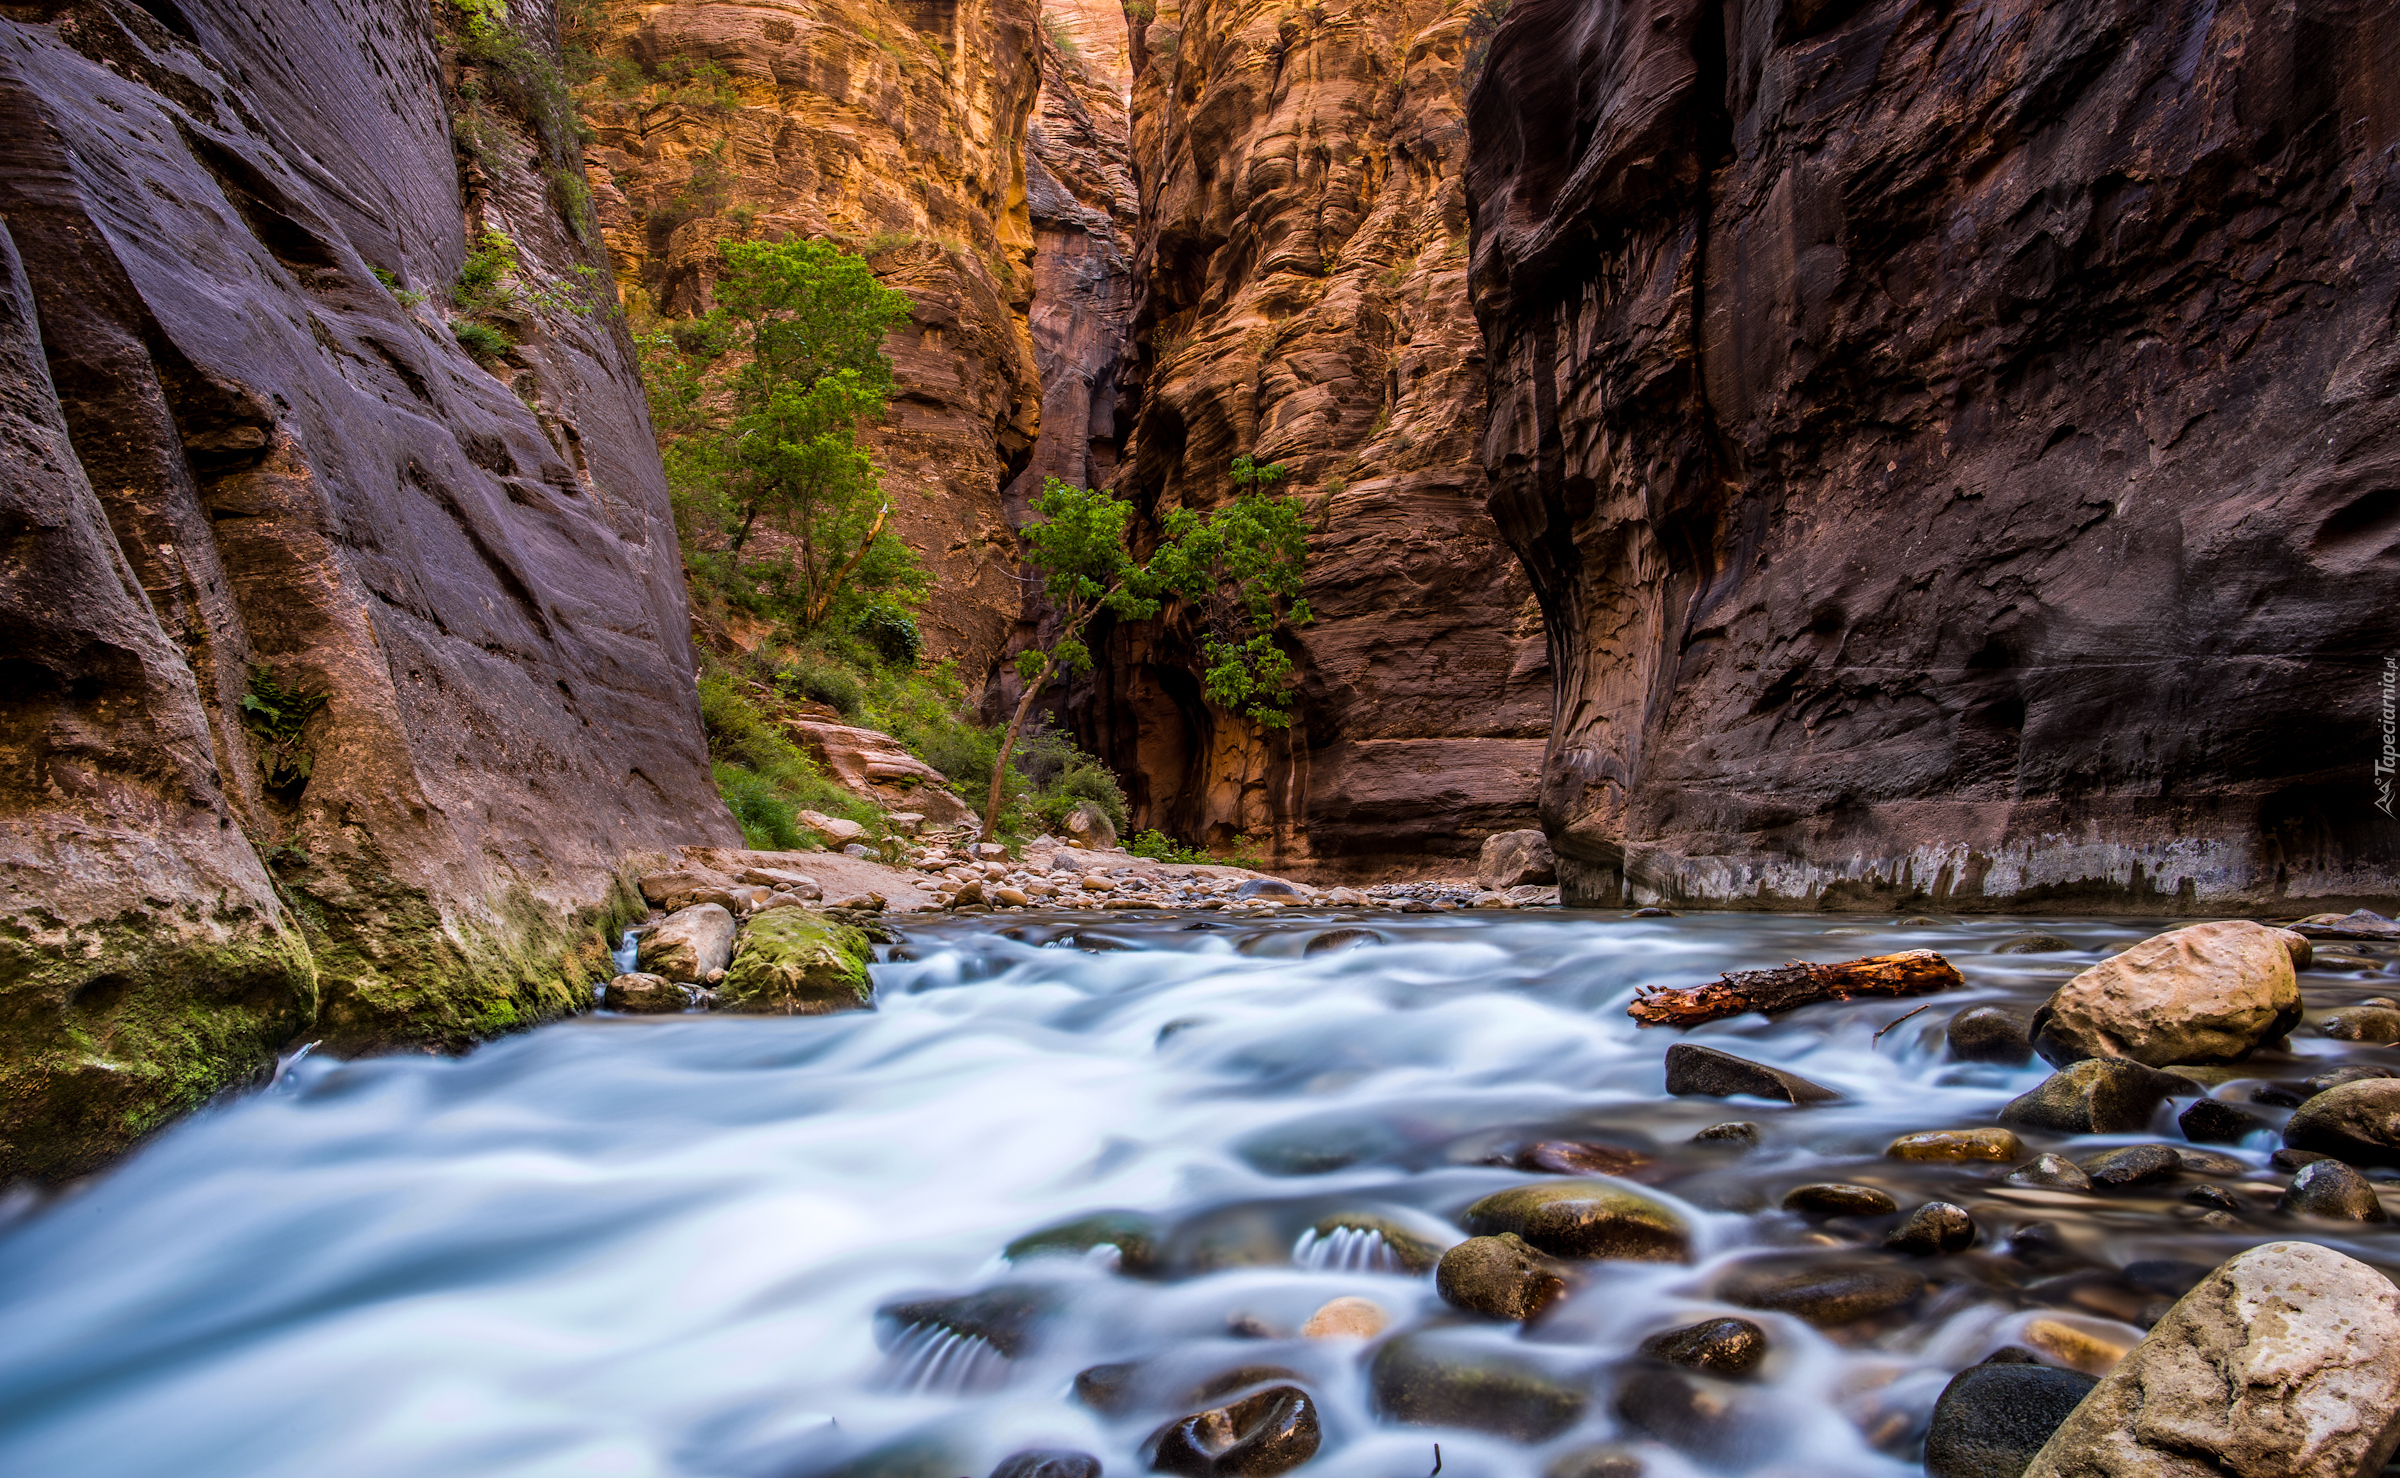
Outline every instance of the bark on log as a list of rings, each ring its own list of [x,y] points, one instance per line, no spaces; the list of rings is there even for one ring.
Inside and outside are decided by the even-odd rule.
[[[1768,969],[1726,972],[1717,983],[1683,990],[1652,986],[1639,988],[1627,1013],[1643,1025],[1689,1026],[1751,1012],[1774,1015],[1816,1002],[1864,997],[1906,997],[1949,989],[1964,984],[1961,972],[1936,951],[1917,950],[1830,964],[1794,962]]]

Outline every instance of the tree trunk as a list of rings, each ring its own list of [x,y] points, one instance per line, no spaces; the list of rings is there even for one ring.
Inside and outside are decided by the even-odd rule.
[[[1030,680],[1006,730],[995,764],[980,839],[988,842],[995,837],[1009,759],[1022,727],[1052,669],[1046,663],[1038,676]]]
[[[1658,987],[1641,987],[1627,1012],[1641,1024],[1687,1026],[1752,1012],[1774,1015],[1820,1001],[1870,997],[1905,997],[1949,989],[1964,984],[1961,972],[1936,951],[1919,950],[1830,964],[1795,962],[1767,969],[1725,973],[1717,983],[1681,990]]]
[[[849,575],[871,550],[888,520],[890,505],[886,502],[879,511],[872,525],[856,550],[841,568],[830,576],[821,593],[813,594],[805,621],[811,628],[822,620],[827,609]]]
[[[747,541],[758,513],[758,506],[754,503],[748,506],[738,531],[732,540],[728,553],[730,558],[738,561],[739,552]]]

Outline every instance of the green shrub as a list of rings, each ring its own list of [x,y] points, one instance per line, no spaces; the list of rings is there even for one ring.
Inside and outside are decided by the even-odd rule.
[[[855,718],[861,709],[865,695],[858,679],[838,664],[815,653],[802,652],[793,663],[776,674],[776,686],[787,695],[827,704],[846,718]]]
[[[1057,827],[1080,801],[1090,801],[1121,831],[1129,822],[1124,794],[1114,774],[1099,760],[1081,751],[1067,736],[1042,725],[1021,736],[1014,767],[1029,787],[1028,808],[1043,825]],[[988,761],[984,771],[984,783],[988,785]]]
[[[903,608],[886,601],[877,601],[866,606],[860,613],[853,627],[855,634],[883,661],[895,667],[914,668],[921,658],[922,636],[917,623]]]
[[[1126,844],[1127,851],[1136,856],[1168,863],[1205,863],[1215,860],[1207,854],[1195,848],[1184,846],[1153,828],[1141,832]]]
[[[487,324],[477,320],[467,319],[452,324],[454,337],[463,349],[480,362],[488,364],[505,356],[513,346],[513,342],[507,335]]]
[[[712,772],[720,792],[743,832],[747,846],[757,850],[789,851],[803,849],[805,840],[796,820],[796,807],[762,774],[722,761],[712,762]]]

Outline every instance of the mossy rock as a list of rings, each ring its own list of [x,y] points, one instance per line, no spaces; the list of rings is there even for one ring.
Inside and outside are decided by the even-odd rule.
[[[862,930],[835,922],[813,910],[786,907],[770,910],[753,918],[737,941],[733,962],[716,990],[718,1009],[753,1014],[811,1015],[872,1008],[874,991],[867,972],[872,947]]]
[[[1689,1261],[1689,1231],[1675,1214],[1658,1203],[1609,1181],[1586,1180],[1543,1183],[1514,1187],[1483,1198],[1467,1208],[1464,1219],[1465,1230],[1477,1237],[1514,1233],[1536,1249],[1558,1257],[1650,1261]]]

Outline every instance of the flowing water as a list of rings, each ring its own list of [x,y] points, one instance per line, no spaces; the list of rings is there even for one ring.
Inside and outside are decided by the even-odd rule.
[[[1021,1447],[1081,1448],[1121,1475],[1143,1471],[1145,1439],[1232,1372],[1280,1367],[1317,1402],[1325,1438],[1309,1473],[1404,1478],[1443,1474],[1537,1475],[1561,1454],[1627,1433],[1616,1394],[1642,1337],[1728,1309],[1711,1292],[1754,1261],[1878,1257],[1882,1225],[1816,1224],[1774,1209],[1790,1186],[1838,1179],[1968,1206],[1982,1230],[1976,1251],[1919,1263],[1933,1288],[1908,1314],[1835,1331],[1760,1312],[1773,1351],[1704,1441],[1638,1443],[1650,1473],[1905,1474],[1946,1377],[2046,1321],[2103,1349],[2139,1338],[2147,1276],[2297,1233],[2384,1263],[2383,1228],[2291,1223],[2269,1211],[2268,1136],[2229,1151],[2259,1172],[2219,1177],[2246,1209],[2210,1227],[2177,1184],[2102,1198],[2001,1185],[2002,1166],[1908,1165],[1881,1157],[1895,1133],[1982,1123],[2045,1070],[1945,1062],[1942,1023],[1979,1000],[2029,1007],[2069,974],[2152,930],[2137,920],[2044,922],[2070,952],[1992,954],[2025,920],[1908,927],[1822,916],[1705,915],[1666,919],[1552,913],[1312,915],[1253,922],[1092,916],[908,923],[870,1013],[816,1019],[586,1017],[490,1044],[469,1056],[294,1061],[271,1089],[186,1121],[109,1175],[42,1205],[19,1195],[0,1254],[0,1473],[88,1478],[863,1474],[971,1478]],[[1448,1244],[1469,1201],[1532,1177],[1503,1163],[1530,1142],[1568,1137],[1652,1152],[1634,1176],[1692,1226],[1693,1263],[1592,1263],[1586,1285],[1527,1330],[1457,1315],[1366,1221]],[[1372,1341],[1296,1337],[1313,1310],[1340,1295],[1364,1297],[1456,1358],[1528,1361],[1589,1398],[1570,1427],[1539,1442],[1386,1420],[1369,1381]],[[1638,983],[1697,984],[1723,969],[1934,946],[1965,968],[1969,986],[1875,1040],[1914,1001],[1831,1005],[1677,1032],[1635,1029],[1624,1009]],[[1824,1107],[1665,1097],[1661,1054],[1682,1038],[1795,1070],[1842,1094]],[[1028,1232],[1100,1212],[1139,1213],[1112,1242],[1003,1257]],[[2308,974],[2311,1006],[2346,1004],[2392,982]],[[1755,1151],[1689,1145],[1695,1130],[1731,1118],[1761,1126]],[[2027,1222],[2051,1224],[2049,1274],[2002,1254]],[[1078,1371],[1127,1365],[1103,1411],[1075,1392]],[[2297,1079],[2326,1064],[2280,1056],[2241,1071]],[[2299,1034],[2302,1056],[2382,1054]],[[2029,1151],[2139,1141],[2027,1137]],[[1341,925],[1369,936],[1306,952]]]

